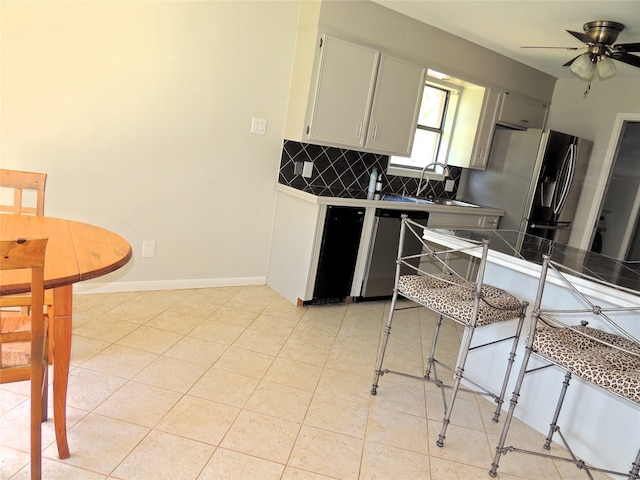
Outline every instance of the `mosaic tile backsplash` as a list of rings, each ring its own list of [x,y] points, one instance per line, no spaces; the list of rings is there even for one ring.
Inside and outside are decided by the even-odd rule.
[[[320,189],[343,190],[366,193],[371,171],[375,167],[381,172],[385,172],[389,163],[389,156],[297,142],[284,139],[278,182],[301,190],[313,188]],[[416,192],[419,179],[383,174],[382,193],[412,194]],[[455,181],[454,192],[444,192],[445,182],[429,180],[429,187],[422,193],[425,197],[454,198],[459,182],[462,169],[458,167],[450,167],[451,178]],[[313,171],[311,177],[306,178],[301,175],[302,166],[304,161],[313,163]]]

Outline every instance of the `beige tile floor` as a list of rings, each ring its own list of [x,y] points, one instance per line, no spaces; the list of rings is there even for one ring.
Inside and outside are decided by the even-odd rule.
[[[68,404],[68,430],[71,458],[58,460],[51,419],[43,425],[43,466],[45,479],[172,479],[310,479],[486,479],[501,426],[491,423],[492,403],[469,393],[460,395],[444,448],[434,446],[443,412],[439,392],[430,384],[397,375],[383,375],[377,396],[370,395],[371,381],[388,302],[372,302],[296,308],[265,286],[83,295],[74,295],[74,329]],[[4,384],[0,389],[0,478],[5,479],[29,478],[28,383]],[[420,374],[430,340],[432,317],[423,309],[396,315],[387,360],[399,369]],[[570,464],[511,453],[503,459],[499,472],[500,479],[582,479],[585,475]],[[512,434],[539,449],[543,438],[515,420]],[[455,358],[460,332],[446,324],[443,337],[445,354]]]

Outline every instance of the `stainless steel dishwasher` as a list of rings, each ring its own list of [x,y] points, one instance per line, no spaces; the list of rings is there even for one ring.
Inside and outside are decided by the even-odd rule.
[[[426,226],[429,213],[422,211],[409,211],[390,209],[377,209],[376,213],[372,239],[367,262],[360,299],[373,299],[390,297],[393,292],[401,222],[401,217],[404,213],[411,219]],[[418,239],[412,236],[406,236],[404,247],[406,253],[416,254],[421,253],[422,245]]]

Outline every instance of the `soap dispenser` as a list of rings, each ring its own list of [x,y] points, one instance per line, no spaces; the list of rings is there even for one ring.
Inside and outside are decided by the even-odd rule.
[[[382,173],[379,173],[377,177],[377,182],[376,180],[374,199],[379,200],[380,200],[382,193]]]
[[[374,197],[376,189],[376,185],[378,177],[377,167],[374,167],[372,170],[368,187],[367,195],[367,199],[372,200]]]

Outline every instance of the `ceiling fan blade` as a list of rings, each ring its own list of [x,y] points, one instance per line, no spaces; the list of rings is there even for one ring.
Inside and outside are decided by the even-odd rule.
[[[581,55],[579,55],[575,57],[570,60],[561,66],[565,67],[568,66],[569,66]]]
[[[534,49],[554,49],[573,50],[577,50],[581,48],[582,47],[569,47],[549,46],[522,46],[519,48]]]
[[[630,54],[622,52],[612,52],[609,56],[614,59],[627,64],[640,68],[640,57]]]
[[[593,39],[589,36],[584,33],[567,30],[568,33],[572,35],[579,40],[585,43],[589,44],[594,43]]]
[[[619,49],[625,52],[640,52],[640,43],[629,43],[625,44],[618,44],[614,46],[614,48]]]

